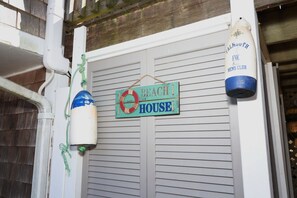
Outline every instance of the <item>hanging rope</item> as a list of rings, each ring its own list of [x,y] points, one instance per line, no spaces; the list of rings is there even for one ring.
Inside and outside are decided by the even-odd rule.
[[[157,81],[158,81],[163,84],[167,84],[165,82],[159,79],[148,74],[147,74],[145,75],[144,75],[130,86],[128,89],[131,89],[133,87],[139,82],[146,77],[149,77],[156,80]]]
[[[78,67],[75,71],[71,80],[69,91],[66,104],[64,110],[64,114],[66,121],[67,119],[66,135],[66,139],[65,144],[61,143],[59,146],[60,151],[61,149],[61,154],[63,158],[65,169],[67,172],[68,176],[70,175],[71,171],[68,160],[68,156],[70,158],[72,157],[70,151],[69,137],[70,119],[71,115],[70,106],[70,100],[72,89],[73,84],[75,77],[78,72],[80,72],[81,76],[81,86],[85,91],[87,83],[87,82],[85,74],[85,69],[86,59],[85,54],[82,54],[81,59],[82,59],[82,63],[81,64],[77,64]],[[79,146],[79,151],[82,152],[83,152],[87,149],[84,147],[85,148],[80,148]]]

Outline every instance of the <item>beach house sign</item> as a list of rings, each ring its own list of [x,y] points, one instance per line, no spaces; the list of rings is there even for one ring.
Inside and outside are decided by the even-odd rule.
[[[179,82],[174,82],[172,83],[167,83],[147,86],[143,86],[121,90],[117,90],[115,94],[116,100],[116,106],[115,111],[116,118],[140,117],[145,116],[149,116],[172,115],[179,114],[180,110],[179,109]]]

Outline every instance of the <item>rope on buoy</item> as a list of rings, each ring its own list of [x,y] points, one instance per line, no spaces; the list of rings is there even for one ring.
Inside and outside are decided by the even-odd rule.
[[[65,170],[67,171],[68,175],[69,176],[71,172],[70,165],[69,167],[68,157],[71,158],[70,148],[69,141],[69,130],[71,113],[69,110],[71,93],[72,89],[73,82],[78,71],[81,75],[81,87],[85,90],[86,90],[87,80],[85,74],[85,69],[86,59],[85,54],[82,54],[81,56],[82,62],[81,64],[77,64],[78,67],[74,73],[72,78],[71,81],[68,96],[67,101],[65,105],[64,112],[65,119],[67,120],[66,135],[66,142],[59,145],[59,149],[61,150],[61,154],[64,162]],[[78,147],[78,150],[83,153],[85,152],[87,148],[83,146],[79,146],[81,147]]]

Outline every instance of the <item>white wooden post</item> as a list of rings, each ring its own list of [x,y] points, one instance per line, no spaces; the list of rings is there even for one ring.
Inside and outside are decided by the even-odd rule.
[[[64,108],[66,103],[69,90],[69,89],[70,88],[65,86],[64,88],[60,88],[56,90],[56,95],[55,116],[53,129],[52,144],[52,154],[50,174],[50,188],[49,197],[52,198],[60,197],[63,198],[64,196],[64,185],[65,181],[66,173],[63,160],[59,146],[62,142],[63,143],[65,144],[66,138],[66,133],[67,121],[64,115]]]
[[[245,99],[238,99],[238,113],[239,127],[241,151],[244,197],[247,198],[269,198],[273,197],[270,164],[270,160],[268,146],[268,142],[266,120],[266,116],[264,96],[263,85],[263,80],[258,32],[258,23],[253,0],[230,0],[231,7],[232,23],[233,25],[241,16],[250,23],[254,40],[256,45],[257,63],[257,92],[255,96]]]
[[[81,198],[82,178],[82,172],[83,158],[79,153],[76,147],[75,148],[71,148],[71,153],[72,157],[70,160],[70,165],[71,173],[69,177],[66,177],[65,184],[65,198]],[[72,78],[77,68],[77,65],[82,63],[81,55],[85,53],[86,47],[86,28],[87,27],[84,26],[77,28],[74,31],[73,53],[72,64]],[[70,98],[70,102],[72,102],[76,94],[81,90],[82,90],[81,85],[81,77],[80,73],[77,73],[77,74],[74,81],[73,81],[71,94]],[[85,64],[86,68],[87,70],[87,66]],[[87,75],[87,71],[85,71],[86,73]]]

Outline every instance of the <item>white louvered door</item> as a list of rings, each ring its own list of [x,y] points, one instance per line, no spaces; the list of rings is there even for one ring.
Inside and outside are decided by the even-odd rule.
[[[86,197],[116,197],[121,198],[140,197],[142,191],[146,191],[141,189],[141,180],[145,177],[145,164],[141,163],[141,149],[141,133],[145,133],[141,128],[141,122],[140,118],[126,119],[115,119],[115,90],[127,88],[140,78],[141,74],[141,67],[144,63],[145,56],[144,52],[138,52],[131,55],[125,55],[120,57],[116,57],[98,62],[89,65],[91,84],[91,91],[97,106],[98,116],[98,144],[96,149],[90,151],[84,166],[87,172],[84,181],[87,188],[83,188]]]
[[[228,100],[224,88],[224,43],[228,31],[223,31],[142,51],[97,61],[89,64],[89,78],[93,80],[89,86],[92,92],[98,108],[98,144],[95,150],[90,151],[84,166],[85,174],[83,189],[83,197],[100,197],[123,198],[128,197],[155,198],[185,198],[189,197],[222,198],[240,197],[235,188],[234,156],[232,150],[230,111]],[[150,74],[166,82],[180,81],[180,115],[119,119],[115,119],[115,90],[127,88],[144,74]],[[147,85],[157,83],[153,79],[145,78],[140,85]]]
[[[224,81],[224,60],[225,50],[223,38],[227,36],[225,32],[220,32],[215,34],[163,46],[148,50],[148,60],[150,60],[150,65],[154,65],[154,76],[166,82],[180,81],[180,115],[172,116],[155,117],[154,128],[151,132],[154,137],[153,144],[149,145],[154,149],[154,155],[147,161],[154,161],[154,171],[147,174],[156,176],[152,181],[156,191],[148,197],[168,198],[175,197],[189,197],[230,198],[234,196],[231,143],[230,122],[228,99],[225,94]]]

